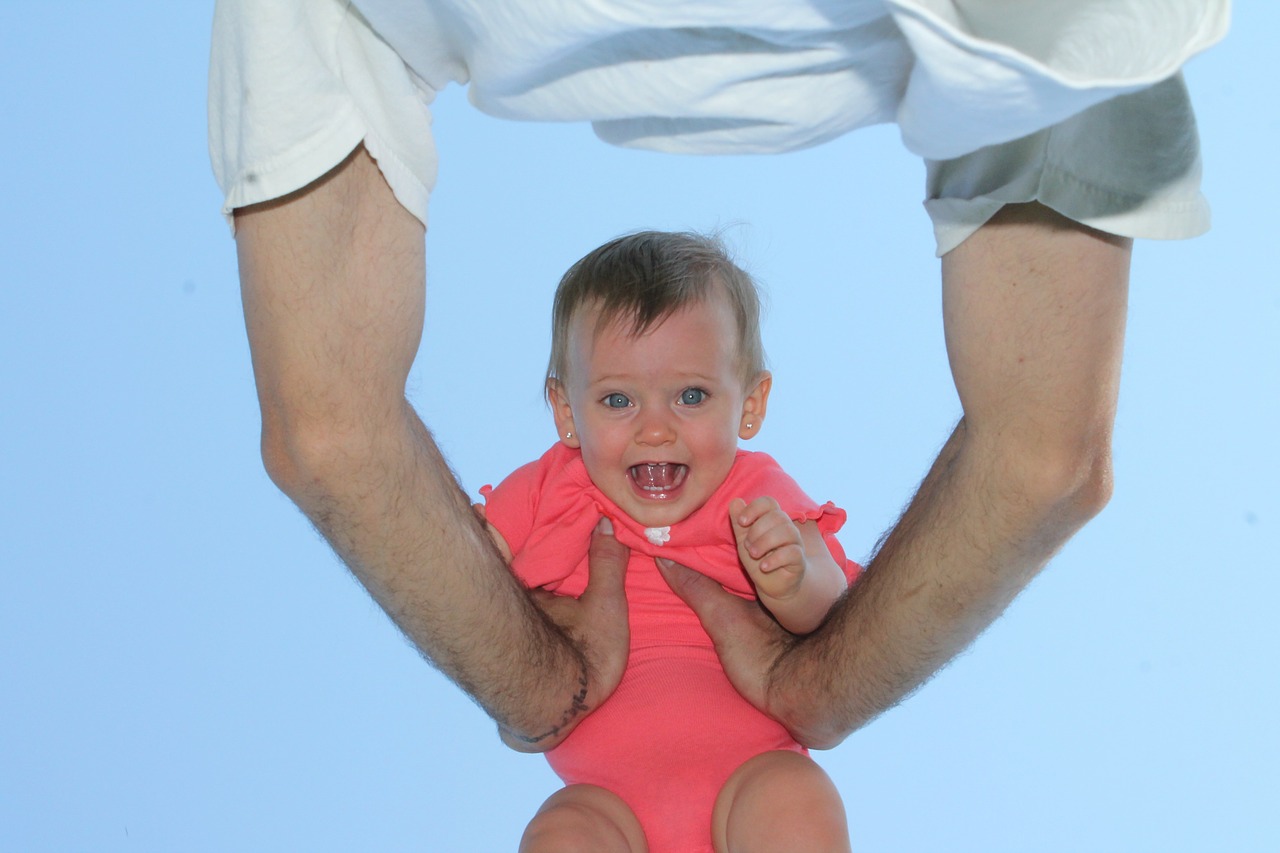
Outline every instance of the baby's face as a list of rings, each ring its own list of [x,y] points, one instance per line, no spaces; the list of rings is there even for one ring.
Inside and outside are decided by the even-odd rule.
[[[736,453],[738,439],[753,436],[763,418],[770,382],[766,373],[745,389],[737,360],[737,332],[731,309],[721,299],[687,306],[637,338],[624,325],[612,324],[594,335],[595,311],[582,311],[570,327],[567,380],[550,392],[562,442],[581,448],[587,473],[604,494],[641,525],[658,528],[681,521],[703,505],[728,475]]]

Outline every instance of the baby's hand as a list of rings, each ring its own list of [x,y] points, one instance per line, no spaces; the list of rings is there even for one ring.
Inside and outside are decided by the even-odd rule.
[[[772,611],[774,602],[784,601],[796,594],[800,588],[807,566],[804,549],[799,528],[781,509],[777,501],[769,497],[760,497],[748,504],[742,499],[734,499],[729,506],[730,518],[737,543],[739,556],[763,604]]]

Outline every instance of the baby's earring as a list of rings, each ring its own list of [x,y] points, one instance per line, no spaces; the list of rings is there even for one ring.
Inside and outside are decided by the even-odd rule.
[[[566,440],[568,440],[572,439],[573,435],[574,434],[570,431],[566,431],[565,436]]]

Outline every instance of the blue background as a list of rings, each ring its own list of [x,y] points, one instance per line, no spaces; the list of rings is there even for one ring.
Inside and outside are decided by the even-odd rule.
[[[205,3],[8,2],[0,42],[0,90],[6,198],[0,241],[0,849],[20,851],[512,850],[527,819],[556,784],[541,758],[506,752],[481,712],[417,656],[260,469],[257,416],[231,242],[206,158],[204,97],[210,9]],[[820,759],[846,797],[856,851],[1263,851],[1280,849],[1277,658],[1280,549],[1280,291],[1276,287],[1273,201],[1280,108],[1269,74],[1280,10],[1242,3],[1229,40],[1187,67],[1201,125],[1214,231],[1192,242],[1137,246],[1116,452],[1115,499],[972,649],[917,694]],[[937,264],[921,200],[924,170],[885,126],[807,152],[770,158],[685,159],[616,150],[595,141],[588,127],[504,124],[474,112],[456,87],[434,109],[443,169],[431,211],[427,329],[409,391],[470,492],[540,453],[555,437],[540,394],[553,283],[572,260],[613,235],[640,227],[723,229],[771,294],[765,337],[776,379],[769,420],[753,447],[774,453],[811,493],[847,507],[846,549],[863,556],[894,519],[959,414],[942,345]]]

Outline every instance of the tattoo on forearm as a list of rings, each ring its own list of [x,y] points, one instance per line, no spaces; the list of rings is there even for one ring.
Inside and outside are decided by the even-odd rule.
[[[514,738],[526,744],[536,744],[548,738],[555,737],[580,714],[588,711],[588,706],[585,701],[588,690],[588,680],[585,664],[580,673],[578,682],[579,688],[571,699],[570,706],[563,713],[560,721],[545,733],[534,736],[525,736],[515,732],[511,733]]]

